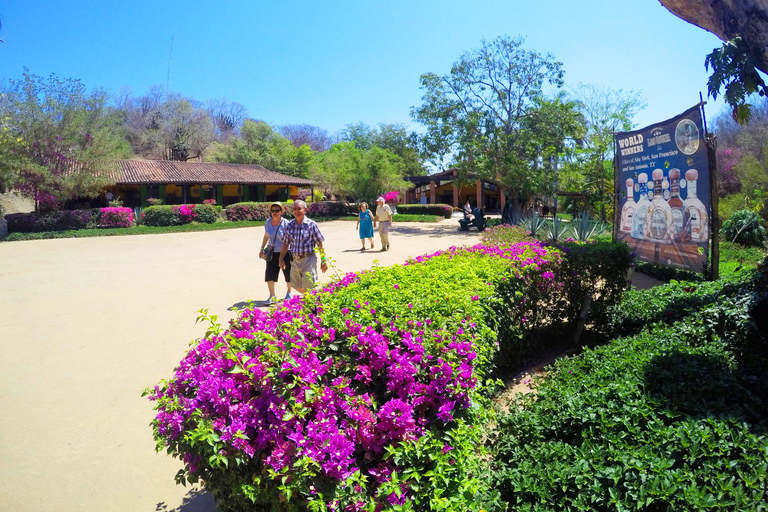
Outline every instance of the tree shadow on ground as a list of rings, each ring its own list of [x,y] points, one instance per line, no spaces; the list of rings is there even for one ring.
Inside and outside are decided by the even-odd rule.
[[[155,512],[216,512],[216,506],[212,495],[206,490],[199,488],[192,488],[182,500],[182,503],[177,507],[170,509],[168,505],[164,502],[160,502],[156,506]]]
[[[695,354],[677,351],[654,357],[645,368],[643,377],[645,393],[663,408],[673,414],[696,419],[714,418],[749,423],[751,432],[758,434],[766,433],[766,407],[759,398],[746,387],[741,376],[730,367],[725,357],[708,354]]]
[[[396,224],[392,226],[390,233],[402,236],[423,236],[437,238],[449,235],[453,236],[457,235],[465,237],[470,243],[478,243],[481,233],[475,230],[467,231],[459,231],[458,222],[454,225],[450,223],[440,223],[436,225],[425,225],[421,226],[412,224],[408,225]]]

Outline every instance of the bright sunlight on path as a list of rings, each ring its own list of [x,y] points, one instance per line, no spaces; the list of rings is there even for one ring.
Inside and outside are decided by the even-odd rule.
[[[139,396],[144,388],[170,376],[192,340],[203,335],[205,326],[195,324],[198,309],[207,308],[225,322],[235,314],[227,309],[246,300],[263,301],[268,294],[264,278],[264,262],[257,258],[263,227],[207,232],[0,243],[0,461],[0,510],[17,511],[213,511],[210,495],[175,485],[173,477],[182,464],[163,453],[155,453],[150,424],[153,414],[151,402]],[[404,262],[408,257],[480,241],[477,231],[459,232],[455,218],[435,224],[397,223],[392,227],[390,252],[362,251],[354,222],[340,221],[320,223],[328,253],[341,273],[371,268],[375,259],[385,266]],[[286,290],[281,278],[276,291]],[[381,248],[376,234],[376,249]]]

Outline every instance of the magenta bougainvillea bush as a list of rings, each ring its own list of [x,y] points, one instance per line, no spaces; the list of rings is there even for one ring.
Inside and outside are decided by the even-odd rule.
[[[103,228],[121,228],[132,227],[133,223],[133,209],[126,207],[109,207],[105,208],[101,208],[98,218],[98,227]]]
[[[538,304],[549,304],[563,289],[557,278],[561,253],[533,241],[502,247],[456,248],[417,258],[404,265],[345,275],[306,296],[286,301],[272,311],[247,308],[226,328],[212,322],[204,338],[195,342],[170,379],[146,391],[158,411],[153,426],[158,448],[182,459],[184,465],[176,481],[202,482],[214,495],[220,511],[267,509],[282,510],[477,510],[494,508],[495,496],[488,483],[483,431],[491,415],[487,400],[496,382],[490,378],[500,353],[499,331],[507,338],[522,337],[538,315],[546,314]],[[204,311],[200,318],[211,320]]]

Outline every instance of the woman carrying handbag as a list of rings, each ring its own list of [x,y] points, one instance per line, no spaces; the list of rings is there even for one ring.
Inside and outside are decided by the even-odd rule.
[[[280,270],[279,261],[279,257],[283,243],[283,236],[288,223],[282,216],[284,212],[284,206],[279,202],[273,202],[270,206],[270,218],[265,224],[265,233],[262,242],[259,257],[266,261],[265,281],[267,282],[270,296],[266,301],[266,305],[272,305],[276,303],[275,288],[275,284],[278,279]],[[290,282],[291,258],[290,250],[285,257],[286,266],[283,270],[283,274],[287,287],[286,300],[290,299],[292,290]]]

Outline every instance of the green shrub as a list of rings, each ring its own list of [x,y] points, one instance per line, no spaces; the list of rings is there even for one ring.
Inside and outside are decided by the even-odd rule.
[[[605,322],[598,326],[608,338],[632,334],[659,322],[672,322],[680,319],[699,309],[717,301],[719,297],[730,297],[755,279],[754,271],[744,270],[723,276],[717,281],[675,281],[646,290],[631,290],[626,292],[621,301],[610,308]]]
[[[728,196],[719,198],[718,203],[718,209],[719,215],[723,221],[727,220],[737,211],[745,208],[745,194],[737,193]]]
[[[402,205],[397,205],[398,213],[420,215],[433,215],[447,218],[451,218],[453,210],[452,206],[444,204],[430,204],[426,205],[416,204],[404,204]],[[374,206],[374,212],[375,210],[375,204]]]
[[[182,220],[179,217],[174,210],[174,207],[170,205],[157,205],[144,208],[143,213],[142,224],[149,226],[175,226],[183,224]]]
[[[751,210],[738,210],[726,221],[724,222],[720,232],[722,237],[723,242],[730,242],[737,243],[746,247],[764,247],[766,240],[766,230],[763,224],[762,218],[755,212]]]
[[[586,322],[602,324],[608,322],[614,307],[623,297],[628,287],[627,274],[633,262],[633,256],[627,244],[620,242],[585,242],[569,241],[549,244],[563,252],[564,258],[559,277],[565,288],[565,303],[557,310],[560,315],[553,315],[552,320],[559,319],[569,325],[576,322],[587,297],[591,302]]]
[[[731,354],[729,338],[742,338],[751,321],[748,310],[755,302],[744,296],[719,299],[705,310],[671,326],[657,325],[652,330],[556,363],[533,395],[518,398],[510,407],[511,414],[500,421],[498,439],[494,439],[496,472],[494,483],[511,510],[558,510],[591,511],[618,510],[763,510],[767,498],[768,444],[765,401],[752,392],[753,377],[743,375]]]
[[[208,204],[199,204],[195,206],[195,221],[203,223],[211,224],[216,222],[219,217],[222,207]]]
[[[493,228],[488,228],[482,233],[481,238],[482,243],[489,246],[505,246],[514,244],[528,240],[532,240],[530,233],[521,227],[507,224],[496,224]]]
[[[275,510],[343,510],[428,510],[463,511],[495,508],[498,504],[488,481],[486,454],[481,442],[485,425],[492,419],[487,399],[498,384],[488,379],[501,353],[515,349],[514,340],[524,339],[529,324],[536,324],[562,289],[555,280],[560,254],[534,241],[503,249],[481,245],[450,250],[416,258],[403,265],[346,275],[310,294],[287,301],[270,312],[247,308],[227,329],[212,324],[205,338],[195,342],[174,376],[148,392],[157,403],[158,415],[153,423],[158,448],[183,459],[185,466],[177,481],[203,481],[223,512],[271,507]],[[344,450],[345,455],[329,466],[325,447],[330,442]],[[393,404],[406,411],[387,416]],[[496,346],[503,339],[513,343]],[[334,462],[340,454],[327,455]]]

